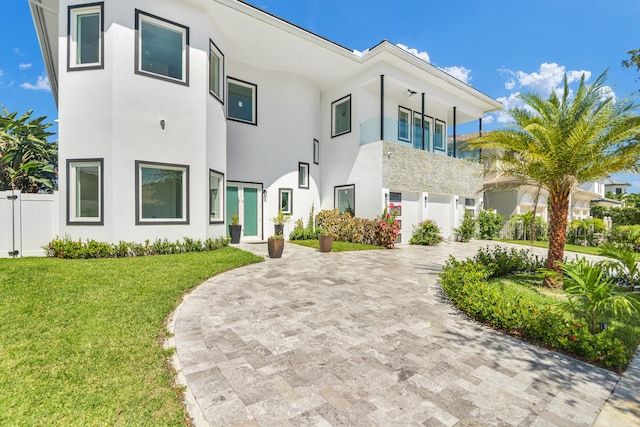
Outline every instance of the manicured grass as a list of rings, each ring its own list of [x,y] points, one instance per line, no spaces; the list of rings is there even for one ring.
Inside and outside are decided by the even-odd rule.
[[[0,259],[0,396],[0,425],[133,425],[137,426],[184,425],[184,414],[178,394],[172,386],[173,374],[166,364],[168,353],[162,347],[165,330],[163,324],[185,293],[208,278],[224,271],[263,260],[249,253],[230,247],[211,252],[115,259],[69,260],[36,258]]]
[[[336,241],[334,240],[332,248],[332,252],[355,251],[365,250],[369,250],[386,249],[381,246],[368,245],[356,243],[344,242]],[[319,243],[317,239],[313,240],[289,240],[287,243],[297,244],[303,246],[309,247],[310,248],[319,249]]]
[[[565,251],[595,255],[599,255],[599,249],[596,247],[589,247],[569,244],[565,244]],[[502,239],[494,239],[497,241],[522,245],[527,246],[532,246],[531,241],[514,240]],[[548,242],[542,241],[536,241],[532,243],[534,247],[544,248],[548,248]]]

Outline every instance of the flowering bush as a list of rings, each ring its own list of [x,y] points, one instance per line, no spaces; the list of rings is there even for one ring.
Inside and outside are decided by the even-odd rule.
[[[401,209],[401,205],[395,205],[391,202],[389,206],[384,208],[383,212],[378,221],[379,227],[376,234],[380,245],[389,248],[393,248],[400,232],[400,222],[396,219]]]

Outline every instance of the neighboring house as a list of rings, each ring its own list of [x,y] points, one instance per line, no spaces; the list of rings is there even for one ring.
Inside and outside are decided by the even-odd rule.
[[[484,185],[484,207],[498,212],[507,219],[513,214],[523,214],[536,209],[536,215],[548,223],[549,218],[548,199],[548,191],[532,183],[524,183],[509,177],[500,176],[485,180]],[[568,220],[587,219],[590,215],[590,209],[592,200],[603,197],[600,193],[589,191],[594,187],[588,183],[583,186],[589,189],[577,188],[571,193],[568,215]]]
[[[605,193],[611,193],[615,195],[621,195],[627,193],[627,188],[631,186],[631,184],[624,182],[612,179],[613,178],[607,178],[602,180],[605,187]]]
[[[597,194],[591,199],[591,205],[595,206],[612,207],[616,207],[621,205],[624,203],[620,200],[612,199],[606,197],[606,194],[611,191],[608,187],[607,183],[613,181],[609,178],[608,178],[597,181],[584,183],[578,187],[586,191]],[[627,186],[631,184],[621,183]],[[622,195],[624,193],[617,193]]]
[[[237,214],[243,227],[243,240],[262,240],[272,233],[271,219],[280,209],[296,218],[306,218],[310,211],[337,207],[361,217],[374,218],[390,202],[401,203],[402,236],[408,241],[413,225],[427,218],[434,219],[447,237],[458,224],[466,206],[475,210],[481,205],[482,165],[456,158],[455,125],[481,119],[485,113],[501,109],[500,103],[432,65],[385,41],[362,53],[348,49],[238,0],[148,0],[85,2],[66,0],[29,0],[59,116],[60,206],[60,234],[105,241],[218,237],[226,234],[231,217]],[[454,136],[447,156],[448,133]]]

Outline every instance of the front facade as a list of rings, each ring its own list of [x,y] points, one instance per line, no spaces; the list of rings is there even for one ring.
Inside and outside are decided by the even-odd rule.
[[[270,219],[280,210],[305,220],[311,210],[338,208],[369,219],[379,215],[387,203],[401,203],[402,239],[407,241],[413,225],[427,218],[434,219],[448,237],[467,209],[480,209],[483,171],[480,164],[455,158],[455,125],[479,119],[502,106],[498,102],[386,41],[363,53],[351,51],[237,0],[196,1],[152,0],[85,2],[74,0],[31,0],[30,5],[59,113],[60,235],[104,241],[219,237],[227,235],[227,226],[237,215],[245,241],[264,239],[273,233]],[[293,221],[284,230],[288,235]]]

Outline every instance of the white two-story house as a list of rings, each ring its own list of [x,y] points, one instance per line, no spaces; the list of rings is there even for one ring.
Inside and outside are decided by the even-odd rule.
[[[218,237],[225,235],[231,218],[237,214],[243,227],[243,240],[262,240],[274,232],[270,220],[281,209],[297,218],[306,218],[311,210],[338,208],[369,219],[380,214],[387,203],[400,203],[403,241],[409,240],[412,226],[427,218],[434,219],[448,237],[468,207],[480,207],[483,180],[481,164],[457,158],[455,135],[457,124],[481,120],[484,114],[502,108],[497,101],[385,40],[364,52],[350,50],[238,0],[133,0],[129,1],[29,0],[42,52],[59,113],[60,234],[105,241]]]

